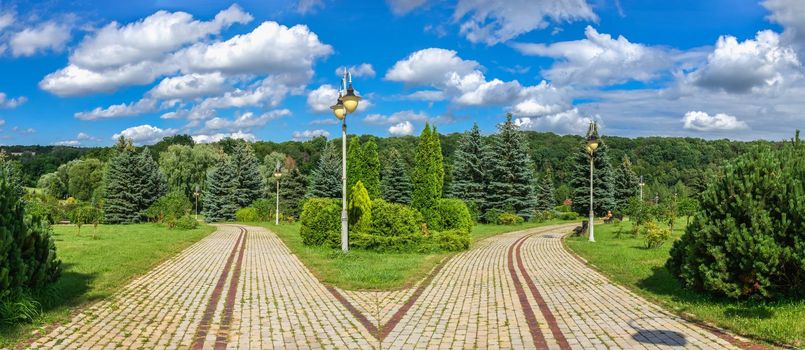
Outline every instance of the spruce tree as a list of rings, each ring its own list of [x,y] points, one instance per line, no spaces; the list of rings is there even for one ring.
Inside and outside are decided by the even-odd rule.
[[[486,204],[488,180],[486,172],[488,150],[482,139],[481,133],[477,123],[474,123],[472,129],[464,134],[454,154],[453,171],[453,180],[449,191],[451,197],[462,199],[470,205],[480,214],[487,208]]]
[[[207,175],[206,184],[207,185],[202,197],[203,203],[203,213],[206,222],[210,222],[231,221],[235,219],[235,213],[238,209],[237,196],[237,184],[236,172],[232,161],[228,159],[226,162],[210,170]]]
[[[317,168],[313,172],[313,177],[308,197],[329,198],[341,198],[342,186],[341,181],[342,171],[341,156],[340,152],[334,143],[328,142],[325,147],[319,160]]]
[[[380,198],[381,191],[380,187],[381,183],[380,179],[381,171],[381,166],[378,155],[378,147],[373,138],[371,138],[361,146],[361,153],[363,169],[362,176],[359,180],[363,183],[366,189],[369,194],[370,198],[375,199]]]
[[[259,162],[255,155],[253,150],[249,144],[243,141],[235,143],[232,149],[231,160],[234,168],[237,185],[237,194],[236,199],[238,207],[247,207],[255,200],[260,197],[262,184],[259,166]]]
[[[282,212],[286,215],[297,217],[301,211],[302,203],[307,192],[307,179],[300,171],[298,167],[294,167],[289,173],[280,179],[280,204],[282,208]]]
[[[140,154],[135,157],[135,164],[132,172],[134,176],[133,180],[135,184],[134,189],[136,196],[137,207],[139,216],[136,221],[141,221],[146,219],[145,212],[149,207],[161,197],[167,193],[167,183],[164,175],[157,164],[152,157],[148,148],[144,148]]]
[[[443,158],[439,136],[435,128],[431,129],[427,122],[420,136],[415,155],[415,165],[412,174],[412,183],[413,187],[411,199],[412,206],[421,211],[425,212],[433,206],[436,201],[442,197],[444,175]]]
[[[387,162],[383,172],[382,189],[383,199],[389,202],[404,204],[409,204],[411,200],[411,183],[409,177],[406,172],[406,165],[400,153],[396,148],[392,148],[389,152]]]
[[[555,199],[553,180],[553,173],[552,168],[548,165],[546,168],[541,180],[536,189],[536,209],[541,211],[552,210],[556,204]]]
[[[139,218],[138,192],[139,186],[135,179],[136,155],[131,151],[124,148],[118,148],[122,150],[109,161],[106,176],[106,196],[104,212],[104,222],[112,224],[126,224],[138,222]]]
[[[507,114],[506,121],[498,126],[498,133],[492,137],[492,145],[489,160],[491,164],[490,170],[488,194],[489,207],[508,212],[512,212],[527,219],[531,217],[534,209],[532,164],[527,151],[526,143],[518,126],[514,124],[511,114]]]
[[[614,192],[615,184],[613,170],[608,157],[608,146],[603,142],[594,153],[593,185],[594,189],[593,207],[595,215],[600,216],[606,215],[608,211],[615,210],[615,201]],[[572,205],[572,209],[576,212],[585,217],[589,214],[590,174],[590,156],[586,149],[586,144],[582,144],[579,148],[575,155],[572,167],[570,185],[573,190]]]
[[[626,209],[629,199],[638,195],[639,193],[639,180],[635,173],[633,172],[631,163],[628,157],[624,155],[623,159],[615,173],[615,185],[614,192],[616,208],[621,211]]]

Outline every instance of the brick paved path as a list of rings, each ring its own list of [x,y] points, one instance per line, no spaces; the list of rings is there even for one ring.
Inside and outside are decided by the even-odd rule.
[[[426,349],[480,348],[597,349],[613,348],[648,349],[693,348],[709,349],[736,348],[709,332],[669,314],[623,288],[614,285],[563,249],[560,238],[572,225],[547,227],[501,235],[482,241],[436,268],[430,276],[411,288],[388,292],[346,291],[320,284],[275,235],[261,228],[221,225],[217,231],[133,282],[109,299],[90,306],[65,325],[33,343],[32,348],[59,349],[170,349],[371,348]]]

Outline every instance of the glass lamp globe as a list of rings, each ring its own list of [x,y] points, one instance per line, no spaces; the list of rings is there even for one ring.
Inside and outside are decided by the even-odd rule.
[[[347,94],[341,98],[342,103],[348,113],[352,113],[357,109],[359,101],[362,100],[360,96],[355,95],[354,90],[351,84],[350,84],[347,90]]]
[[[340,98],[336,104],[330,107],[333,112],[333,113],[339,120],[343,120],[347,114],[347,110],[344,104]]]

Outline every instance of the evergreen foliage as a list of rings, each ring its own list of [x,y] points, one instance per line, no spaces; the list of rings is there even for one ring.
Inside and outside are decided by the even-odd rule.
[[[342,173],[341,155],[334,143],[327,142],[321,156],[317,167],[314,171],[312,181],[308,195],[309,197],[324,198],[340,198],[342,191],[341,177]]]
[[[353,187],[350,192],[350,196],[348,206],[350,229],[353,231],[366,232],[371,228],[372,218],[372,203],[368,191],[364,186],[362,182],[358,181]]]
[[[363,183],[370,197],[376,199],[381,197],[381,166],[378,155],[378,147],[373,137],[361,145],[361,152],[363,171],[359,180]]]
[[[135,169],[137,161],[137,155],[130,151],[125,150],[120,152],[113,158],[109,162],[106,175],[106,195],[104,215],[104,222],[112,224],[121,224],[134,223],[139,221],[138,190],[135,180]]]
[[[138,211],[137,222],[145,219],[145,211],[155,202],[161,197],[167,193],[167,186],[165,177],[151,155],[148,148],[144,148],[135,158],[135,167],[132,172],[134,176],[135,190],[135,197]]]
[[[553,210],[556,204],[553,181],[553,172],[551,167],[547,166],[541,180],[536,189],[536,210],[541,211],[546,211]]]
[[[639,179],[632,169],[632,165],[628,156],[624,156],[623,159],[615,173],[615,186],[614,191],[615,199],[615,203],[617,210],[621,211],[625,210],[628,206],[629,199],[639,195]]]
[[[347,185],[348,191],[352,189],[358,181],[362,181],[364,170],[364,165],[360,140],[357,136],[349,138],[347,153]]]
[[[231,161],[235,171],[237,194],[236,198],[238,207],[246,207],[261,196],[261,189],[263,185],[261,179],[261,175],[259,169],[259,163],[250,145],[243,141],[235,143],[232,148],[231,157]]]
[[[733,298],[768,298],[786,295],[801,296],[805,293],[805,144],[796,133],[796,138],[779,149],[759,147],[724,166],[720,174],[710,181],[705,191],[700,194],[700,207],[682,238],[674,243],[666,266],[685,286]]]
[[[488,207],[514,213],[526,218],[530,218],[534,208],[532,174],[532,163],[527,151],[527,146],[518,127],[513,122],[512,115],[508,114],[504,123],[498,125],[498,133],[492,138],[491,155],[489,161],[491,165],[489,176],[488,199]]]
[[[486,198],[488,197],[486,192],[489,180],[487,176],[486,171],[488,164],[488,151],[486,146],[483,142],[479,127],[475,122],[472,129],[463,135],[453,156],[452,181],[450,189],[450,196],[454,198],[459,198],[470,204],[476,212],[481,213],[487,208]]]
[[[235,171],[232,162],[227,159],[224,163],[214,168],[208,173],[206,183],[207,185],[202,196],[203,204],[203,213],[206,222],[210,222],[231,221],[235,219],[235,213],[238,208],[237,193],[237,187],[238,185]]]
[[[606,144],[602,142],[595,152],[593,160],[594,161],[593,178],[594,189],[593,207],[595,215],[600,216],[606,215],[608,211],[616,209],[614,193],[615,184],[613,171],[609,161],[608,148]],[[572,209],[580,215],[585,216],[589,215],[590,191],[590,156],[586,149],[586,144],[582,144],[578,149],[574,158],[575,165],[573,169],[570,185],[573,190],[572,205]]]
[[[392,203],[409,204],[411,200],[411,184],[410,179],[406,171],[406,165],[397,148],[392,148],[389,152],[387,162],[383,172],[382,189],[383,199]]]
[[[283,176],[280,180],[280,199],[281,213],[285,215],[289,215],[294,217],[298,217],[307,191],[307,178],[302,174],[298,168],[294,167],[289,172],[287,176]]]
[[[412,183],[413,187],[411,201],[413,207],[421,211],[425,211],[432,207],[438,199],[442,197],[443,191],[444,173],[443,158],[440,139],[435,127],[432,130],[427,122],[420,136],[415,155],[415,165],[412,174]]]

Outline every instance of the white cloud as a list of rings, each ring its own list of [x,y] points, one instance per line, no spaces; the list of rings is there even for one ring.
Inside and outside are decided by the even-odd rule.
[[[314,12],[319,9],[324,8],[324,0],[299,0],[297,4],[297,12],[304,15],[310,13]]]
[[[157,100],[145,98],[128,104],[123,103],[112,105],[106,108],[97,107],[91,111],[87,112],[78,112],[73,115],[78,119],[85,120],[91,120],[132,116],[147,113],[153,112],[157,110]]]
[[[64,140],[60,141],[54,142],[54,145],[63,146],[76,146],[80,145],[80,141],[76,140]]]
[[[409,121],[404,121],[393,125],[388,128],[388,132],[392,135],[396,136],[400,136],[411,135],[414,130],[413,124]]]
[[[403,111],[396,112],[390,115],[375,114],[371,114],[365,117],[363,121],[366,123],[371,124],[381,125],[386,124],[397,124],[408,121],[424,121],[428,120],[428,115],[423,112],[416,112],[412,110],[405,110]]]
[[[298,141],[302,141],[312,139],[317,137],[324,136],[326,139],[331,134],[327,131],[322,129],[314,129],[316,130],[311,130],[297,131],[293,132],[292,136],[294,140]]]
[[[143,61],[138,63],[129,64],[98,71],[84,68],[71,64],[66,67],[45,76],[39,83],[40,88],[59,96],[76,96],[99,92],[113,92],[122,86],[147,84],[152,82],[160,76],[177,70],[170,66],[148,61]]]
[[[314,112],[319,113],[329,113],[331,105],[335,104],[338,97],[338,90],[330,84],[324,84],[308,93],[307,102],[308,107]]]
[[[8,98],[5,93],[0,92],[0,108],[15,108],[27,102],[27,98],[23,96],[18,97],[14,98]]]
[[[352,66],[348,67],[342,66],[336,69],[336,76],[343,76],[345,69],[349,71],[353,77],[375,77],[376,73],[371,64],[363,63],[357,66]]]
[[[530,130],[547,131],[554,132],[561,135],[568,134],[581,134],[585,133],[592,119],[583,115],[576,107],[569,110],[553,114],[546,115],[539,117],[526,117],[516,118],[514,123],[523,129]]]
[[[240,131],[229,133],[203,134],[192,135],[194,142],[201,144],[217,142],[227,138],[237,139],[246,140],[244,141],[252,142],[256,140],[256,138],[254,134],[244,132]]]
[[[112,140],[117,139],[122,136],[132,140],[135,144],[142,145],[146,145],[156,143],[165,137],[175,135],[178,131],[175,129],[163,129],[146,124],[128,128],[118,133],[113,135]]]
[[[672,63],[672,53],[666,50],[629,42],[623,35],[614,40],[611,35],[599,33],[591,26],[587,26],[585,30],[586,39],[554,43],[550,45],[529,43],[515,43],[511,45],[522,54],[549,57],[557,59],[552,67],[542,72],[544,76],[556,83],[565,84],[576,84],[597,86],[623,83],[632,80],[646,82],[656,78],[660,70],[670,70]]]
[[[1,126],[5,125],[6,121],[4,119],[0,119],[0,126]]]
[[[428,0],[386,0],[393,14],[399,16],[404,15],[421,6],[425,4]]]
[[[412,93],[405,96],[406,99],[428,101],[438,101],[443,100],[446,98],[443,91],[433,90],[423,90],[417,91]]]
[[[413,53],[406,58],[395,63],[393,67],[386,73],[385,78],[387,80],[401,82],[412,85],[443,85],[447,79],[459,79],[464,76],[472,74],[480,65],[478,62],[470,60],[464,60],[457,56],[457,51],[438,48],[427,48]]]
[[[281,117],[291,115],[290,111],[286,109],[279,110],[275,110],[264,113],[258,116],[256,116],[251,112],[244,113],[232,120],[216,117],[205,122],[205,130],[237,129],[238,130],[247,129],[255,127],[261,127],[265,125],[270,121]]]
[[[794,80],[801,78],[803,70],[795,52],[791,47],[781,45],[779,35],[771,30],[765,30],[757,33],[755,40],[749,39],[739,43],[734,36],[722,36],[718,39],[714,51],[708,56],[706,65],[689,74],[686,78],[698,86],[713,90],[721,90],[732,93],[745,93],[754,90],[767,90],[775,87],[784,86]]]
[[[9,42],[13,56],[29,56],[49,50],[56,52],[62,51],[69,40],[71,35],[71,29],[69,25],[62,23],[50,22],[42,23],[35,27],[23,29],[22,31],[13,34]]]
[[[0,13],[0,31],[1,31],[15,23],[15,17],[14,13],[10,12],[2,12],[4,13]]]
[[[77,140],[91,140],[95,138],[88,134],[83,132],[79,132],[76,137]]]
[[[762,2],[762,5],[768,9],[771,13],[768,17],[771,21],[781,24],[784,28],[783,37],[784,41],[793,45],[798,48],[800,60],[805,60],[805,21],[802,20],[805,18],[805,2],[798,0],[767,0]]]
[[[735,116],[719,113],[712,116],[705,112],[697,111],[689,111],[684,116],[682,120],[684,129],[699,131],[731,131],[743,129],[747,129],[749,127],[745,122],[737,120]]]
[[[507,41],[519,35],[533,30],[546,28],[550,22],[568,22],[581,20],[594,21],[598,19],[591,6],[584,0],[515,0],[499,1],[477,0],[458,0],[453,16],[455,21],[463,20],[460,26],[461,33],[470,41],[474,43],[483,43],[490,45]]]
[[[225,78],[220,72],[212,72],[214,73],[202,74],[195,73],[172,77],[164,78],[161,82],[149,91],[150,95],[156,98],[171,99],[185,99],[211,95],[219,93],[225,90]]]

